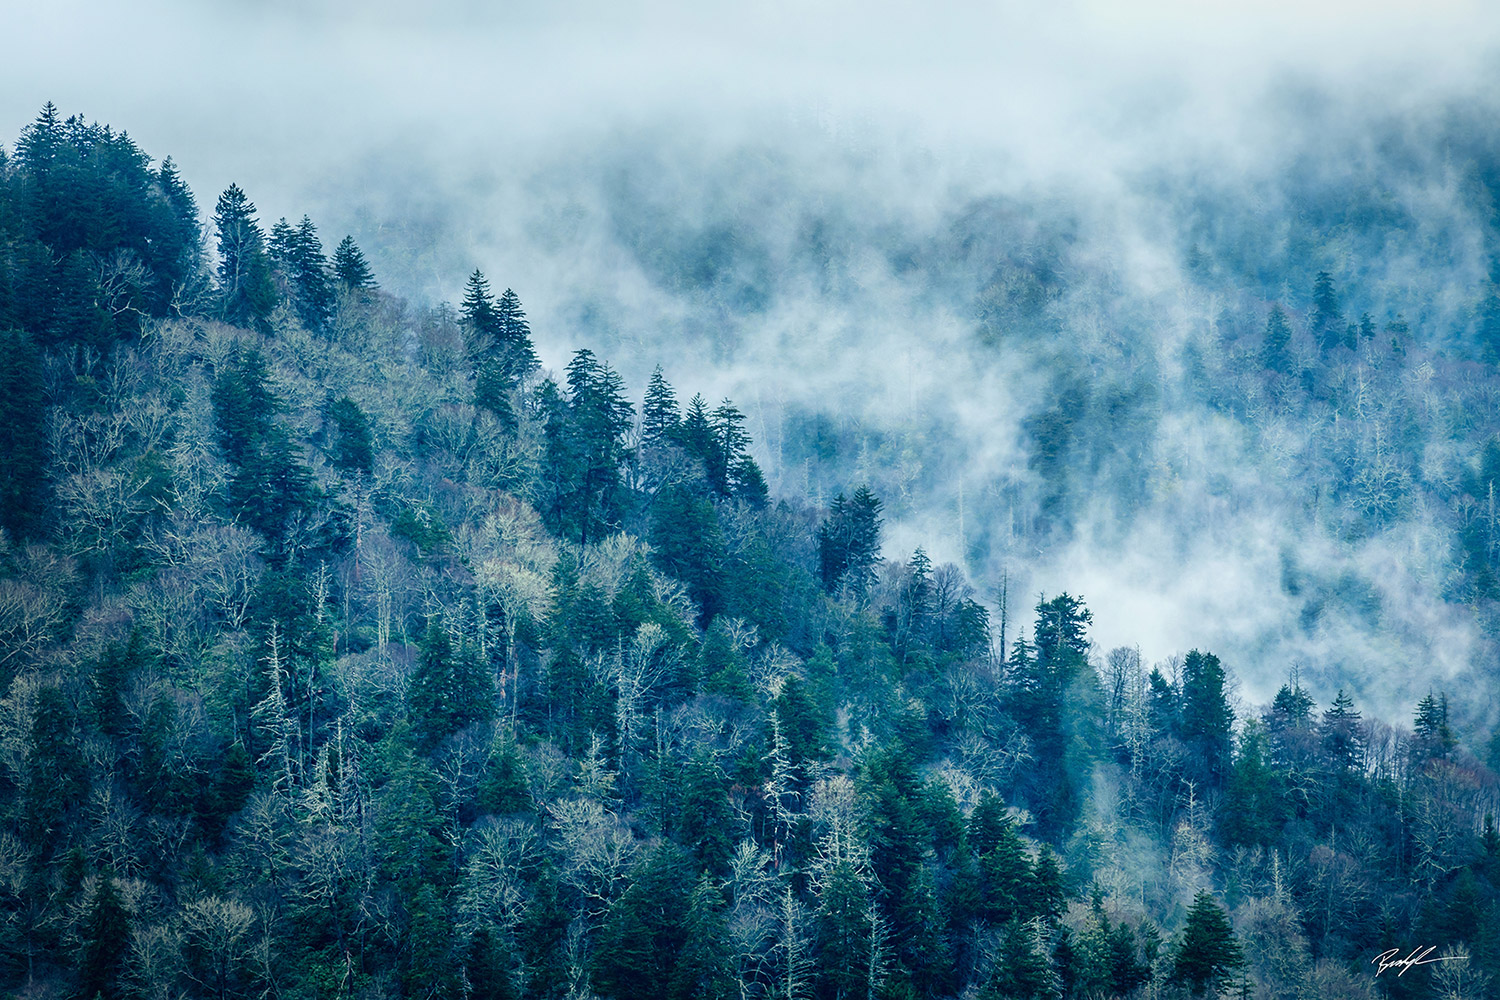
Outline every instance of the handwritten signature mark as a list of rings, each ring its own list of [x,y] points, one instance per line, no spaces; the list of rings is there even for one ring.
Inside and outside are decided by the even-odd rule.
[[[1371,960],[1371,964],[1377,964],[1376,976],[1392,968],[1400,969],[1397,973],[1398,978],[1411,969],[1419,966],[1452,959],[1461,956],[1450,956],[1428,957],[1436,949],[1435,945],[1424,948],[1415,948],[1406,958],[1399,958],[1401,948],[1393,948],[1381,953]]]

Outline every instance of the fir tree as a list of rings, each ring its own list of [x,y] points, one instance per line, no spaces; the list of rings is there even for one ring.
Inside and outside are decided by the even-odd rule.
[[[1176,950],[1171,977],[1173,981],[1185,985],[1194,996],[1202,996],[1207,989],[1221,990],[1229,983],[1233,975],[1244,963],[1243,955],[1226,915],[1207,890],[1201,890],[1195,898]]]
[[[1225,672],[1216,655],[1195,650],[1189,652],[1183,664],[1180,721],[1180,735],[1190,752],[1191,770],[1198,780],[1212,787],[1219,787],[1228,773],[1231,757],[1233,713],[1227,701]]]
[[[1312,322],[1314,332],[1318,334],[1320,347],[1325,353],[1341,345],[1345,331],[1338,297],[1331,275],[1325,271],[1321,271],[1316,275],[1313,296],[1313,309]]]
[[[1320,731],[1324,753],[1335,770],[1348,771],[1356,769],[1360,763],[1363,747],[1363,736],[1361,728],[1361,714],[1355,709],[1352,697],[1340,689],[1332,705],[1324,711]]]
[[[674,391],[664,378],[662,370],[659,364],[654,370],[648,382],[643,404],[641,442],[643,448],[661,444],[671,436],[680,422],[679,410]]]
[[[842,493],[836,496],[831,506],[829,516],[820,527],[818,535],[820,574],[826,591],[834,595],[844,588],[857,595],[864,596],[873,582],[880,549],[881,501],[865,486],[860,486],[851,499],[846,499]]]
[[[335,278],[344,289],[350,292],[368,291],[379,287],[362,252],[350,235],[346,235],[336,247],[332,260],[332,267]]]
[[[46,413],[41,358],[30,337],[20,331],[0,331],[0,451],[5,457],[0,463],[0,526],[14,539],[29,539],[40,531],[45,513],[45,472],[47,464]]]
[[[276,299],[263,233],[254,217],[255,207],[237,185],[232,184],[219,198],[215,208],[214,219],[219,251],[218,278],[221,314],[227,322],[263,327]]]
[[[1289,372],[1290,360],[1289,348],[1291,333],[1285,314],[1278,303],[1272,307],[1268,318],[1260,357],[1262,367],[1270,371],[1284,374]]]

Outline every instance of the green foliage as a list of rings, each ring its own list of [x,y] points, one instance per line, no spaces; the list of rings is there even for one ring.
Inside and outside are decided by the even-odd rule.
[[[347,395],[331,403],[327,409],[328,419],[332,422],[335,435],[330,459],[335,467],[353,473],[370,474],[373,470],[374,448],[370,421],[358,404]]]
[[[685,487],[675,485],[666,487],[653,502],[650,535],[654,564],[660,571],[683,582],[698,609],[700,623],[710,622],[724,607],[724,570],[727,557],[717,514],[712,503]]]
[[[377,283],[363,253],[350,235],[346,235],[336,247],[331,264],[334,277],[344,290],[355,293],[370,291],[378,287]]]
[[[1154,963],[1184,991],[1282,989],[1263,957],[1270,913],[1324,988],[1338,969],[1403,940],[1466,941],[1474,969],[1500,971],[1500,834],[1473,814],[1492,778],[1461,740],[1484,720],[1436,692],[1417,704],[1413,739],[1386,745],[1342,690],[1322,712],[1294,678],[1236,732],[1226,665],[1195,649],[1171,678],[1127,658],[1105,706],[1082,599],[1066,594],[1038,602],[1034,628],[1017,640],[1001,588],[1002,664],[991,653],[989,610],[959,568],[926,555],[881,566],[882,489],[907,527],[950,455],[925,431],[898,443],[922,463],[896,482],[878,425],[793,415],[776,440],[782,474],[808,456],[808,484],[877,478],[821,513],[793,494],[771,505],[742,413],[731,401],[679,403],[658,367],[645,389],[638,438],[623,379],[590,351],[575,353],[563,384],[540,382],[520,299],[473,276],[459,312],[382,297],[352,238],[326,259],[312,221],[277,223],[266,240],[242,191],[229,189],[214,212],[221,268],[210,290],[195,201],[170,160],[155,170],[129,139],[47,109],[0,165],[0,528],[0,856],[0,992],[94,995],[611,997],[1126,996],[1145,992]],[[1009,339],[1045,396],[1020,429],[1028,473],[959,497],[964,560],[979,566],[1000,503],[1011,508],[1009,545],[1063,538],[1081,501],[1116,503],[1121,525],[1157,492],[1197,501],[1178,456],[1149,450],[1162,395],[1189,397],[1250,433],[1321,428],[1290,461],[1325,485],[1305,502],[1357,543],[1421,507],[1429,529],[1452,527],[1451,601],[1490,616],[1500,570],[1493,496],[1500,455],[1473,362],[1439,355],[1430,310],[1378,322],[1359,261],[1315,246],[1298,222],[1285,268],[1221,295],[1214,336],[1190,334],[1170,365],[1136,350],[1128,323],[1103,355],[1052,335],[1069,287],[1049,249],[984,294],[982,327],[1005,314],[1045,337]],[[1289,552],[1280,586],[1310,628],[1328,614],[1382,615],[1379,595],[1350,578],[1324,581]],[[1239,969],[1226,915],[1203,896],[1166,951],[1151,925],[1205,877],[1225,886],[1252,961]],[[1261,340],[1259,305],[1316,272],[1326,259],[1341,277],[1318,274],[1307,314],[1272,309]],[[1130,889],[1085,911],[1069,895],[1095,870]],[[1490,316],[1482,310],[1451,338],[1487,358]],[[1229,273],[1196,234],[1195,281]],[[335,334],[322,341],[265,335],[273,319]],[[109,553],[68,556],[87,520]],[[1117,380],[1085,368],[1102,359],[1136,369]],[[121,488],[119,517],[86,489]]]
[[[428,753],[454,734],[471,725],[493,719],[495,711],[494,677],[466,643],[455,649],[448,632],[439,619],[435,618],[428,623],[407,696],[413,734],[421,751]]]
[[[45,468],[48,461],[41,358],[29,335],[19,330],[0,331],[0,452],[6,456],[0,464],[0,526],[14,539],[28,539],[40,533],[46,508]]]
[[[1272,307],[1267,322],[1260,358],[1262,367],[1272,372],[1289,374],[1290,362],[1289,348],[1291,333],[1285,314],[1278,303]]]
[[[1217,657],[1194,649],[1188,653],[1183,663],[1179,723],[1180,736],[1188,751],[1190,763],[1189,773],[1205,787],[1214,788],[1221,786],[1229,771],[1231,759],[1233,712],[1228,703],[1225,672]]]
[[[1199,996],[1211,988],[1217,991],[1224,989],[1233,975],[1243,964],[1243,954],[1230,926],[1227,916],[1206,889],[1197,894],[1178,942],[1173,960],[1171,978],[1187,987],[1194,996]]]
[[[82,955],[80,961],[80,989],[83,996],[117,996],[117,983],[126,958],[130,940],[130,917],[111,876],[105,875],[98,878],[95,892],[81,930]]]
[[[315,333],[323,329],[333,311],[334,291],[329,264],[316,233],[316,228],[306,215],[294,229],[282,218],[272,229],[269,251],[284,290],[283,297],[296,312],[303,327]]]
[[[664,985],[676,983],[680,989],[687,988],[704,977],[712,979],[712,966],[701,952],[691,967],[678,972],[679,961],[688,942],[687,924],[694,900],[699,904],[699,913],[693,914],[701,927],[708,919],[712,901],[691,891],[691,879],[679,855],[667,846],[652,852],[634,874],[630,886],[610,908],[600,932],[592,973],[595,988],[604,995],[621,1000],[657,1000]]]
[[[664,377],[659,364],[653,371],[648,383],[642,409],[641,444],[643,448],[658,445],[670,439],[676,430],[681,420],[675,393]]]
[[[820,527],[818,534],[819,567],[824,589],[832,595],[845,588],[858,596],[867,593],[873,582],[875,566],[879,559],[882,502],[863,484],[847,501],[842,493],[836,496],[831,506],[829,516]]]
[[[1037,925],[1013,921],[1008,924],[990,977],[978,994],[982,1000],[1055,1000],[1061,996],[1060,984],[1043,949]]]
[[[232,184],[219,197],[213,216],[218,246],[219,261],[217,272],[221,316],[229,323],[265,329],[276,298],[264,235],[255,217],[255,207],[237,185]]]

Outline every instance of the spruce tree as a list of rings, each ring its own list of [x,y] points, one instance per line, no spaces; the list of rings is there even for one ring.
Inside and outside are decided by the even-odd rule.
[[[1324,711],[1320,728],[1323,750],[1332,767],[1338,771],[1350,771],[1358,767],[1361,758],[1363,739],[1361,727],[1361,715],[1354,707],[1353,699],[1340,688],[1331,706]]]
[[[1262,367],[1272,372],[1287,373],[1290,365],[1289,348],[1291,333],[1285,314],[1280,305],[1276,304],[1272,308],[1268,318],[1260,357]]]
[[[1194,649],[1186,657],[1183,665],[1180,720],[1180,736],[1190,752],[1191,772],[1199,781],[1216,788],[1222,785],[1230,766],[1232,742],[1233,711],[1228,704],[1226,692],[1226,674],[1217,656]]]
[[[674,391],[663,375],[659,364],[654,370],[648,382],[642,409],[642,421],[641,444],[645,447],[661,444],[674,432],[680,421],[679,410]]]
[[[1342,344],[1345,331],[1338,297],[1331,275],[1326,271],[1319,271],[1314,283],[1312,324],[1314,332],[1318,335],[1321,350],[1326,353]]]
[[[18,330],[0,332],[0,453],[6,457],[0,463],[0,526],[15,540],[29,539],[41,530],[45,513],[45,471],[47,463],[46,408],[41,358],[30,337]]]
[[[492,719],[495,713],[493,675],[468,648],[455,649],[447,631],[439,620],[435,618],[429,621],[407,697],[414,731],[419,747],[428,752],[453,734],[474,723]]]
[[[170,213],[168,225],[163,227],[166,233],[152,266],[158,280],[160,301],[164,306],[171,306],[181,313],[182,303],[189,301],[205,280],[203,275],[204,259],[203,237],[196,200],[171,157],[166,157],[156,173]]]
[[[487,343],[497,337],[499,332],[499,322],[489,284],[482,271],[476,268],[467,281],[464,297],[460,305],[460,317],[480,343]]]
[[[295,287],[295,306],[305,329],[316,332],[323,329],[333,309],[333,291],[330,279],[329,264],[310,218],[304,215],[292,234],[289,264],[291,277]]]
[[[332,264],[334,276],[342,287],[349,292],[369,291],[379,287],[363,253],[350,235],[346,235],[337,246],[333,255]]]
[[[1185,985],[1193,996],[1202,996],[1207,989],[1222,990],[1230,981],[1234,973],[1244,965],[1244,957],[1226,915],[1207,890],[1201,890],[1197,895],[1189,914],[1176,950],[1171,977],[1173,981]]]
[[[508,287],[501,295],[495,306],[496,338],[503,357],[507,376],[516,381],[524,380],[541,367],[532,342],[531,330],[518,296]]]
[[[214,218],[220,260],[217,269],[221,315],[227,322],[264,327],[276,299],[263,233],[254,217],[255,207],[237,185],[232,184],[219,198],[215,209]]]

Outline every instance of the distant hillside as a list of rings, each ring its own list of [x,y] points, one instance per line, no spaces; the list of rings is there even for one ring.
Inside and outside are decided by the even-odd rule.
[[[1123,337],[1069,338],[1091,280],[1062,237],[986,262],[976,332],[984,351],[1023,356],[1044,400],[1021,420],[1025,472],[971,492],[962,549],[979,566],[987,532],[1005,554],[982,597],[960,566],[883,544],[892,519],[919,509],[921,484],[901,470],[958,432],[914,417],[904,440],[835,413],[806,413],[779,443],[775,469],[740,405],[673,387],[670,354],[635,388],[587,345],[546,371],[520,295],[474,269],[458,306],[412,304],[385,292],[352,238],[328,250],[312,219],[264,225],[247,191],[227,188],[206,221],[168,160],[156,166],[129,138],[47,106],[0,163],[0,429],[0,988],[23,997],[977,997],[1376,996],[1377,953],[1433,945],[1446,961],[1378,978],[1386,996],[1415,997],[1500,972],[1500,838],[1493,821],[1497,783],[1483,710],[1440,688],[1399,706],[1410,730],[1363,712],[1330,658],[1321,705],[1294,672],[1265,707],[1234,698],[1237,663],[1200,648],[1155,664],[1091,641],[1095,607],[1069,592],[1019,597],[1025,550],[1090,542],[1105,509],[1122,534],[1167,518],[1219,545],[1253,482],[1307,543],[1275,550],[1285,629],[1333,641],[1456,643],[1435,605],[1488,629],[1496,595],[1493,479],[1500,466],[1484,285],[1470,326],[1425,333],[1316,253],[1287,295],[1269,295],[1200,239],[1193,260],[1226,290],[1222,323],[1186,329],[1175,354]],[[663,279],[718,288],[696,252],[657,259]],[[1436,589],[1436,602],[1399,604],[1408,580]],[[798,462],[810,470],[805,489],[778,489]]]

